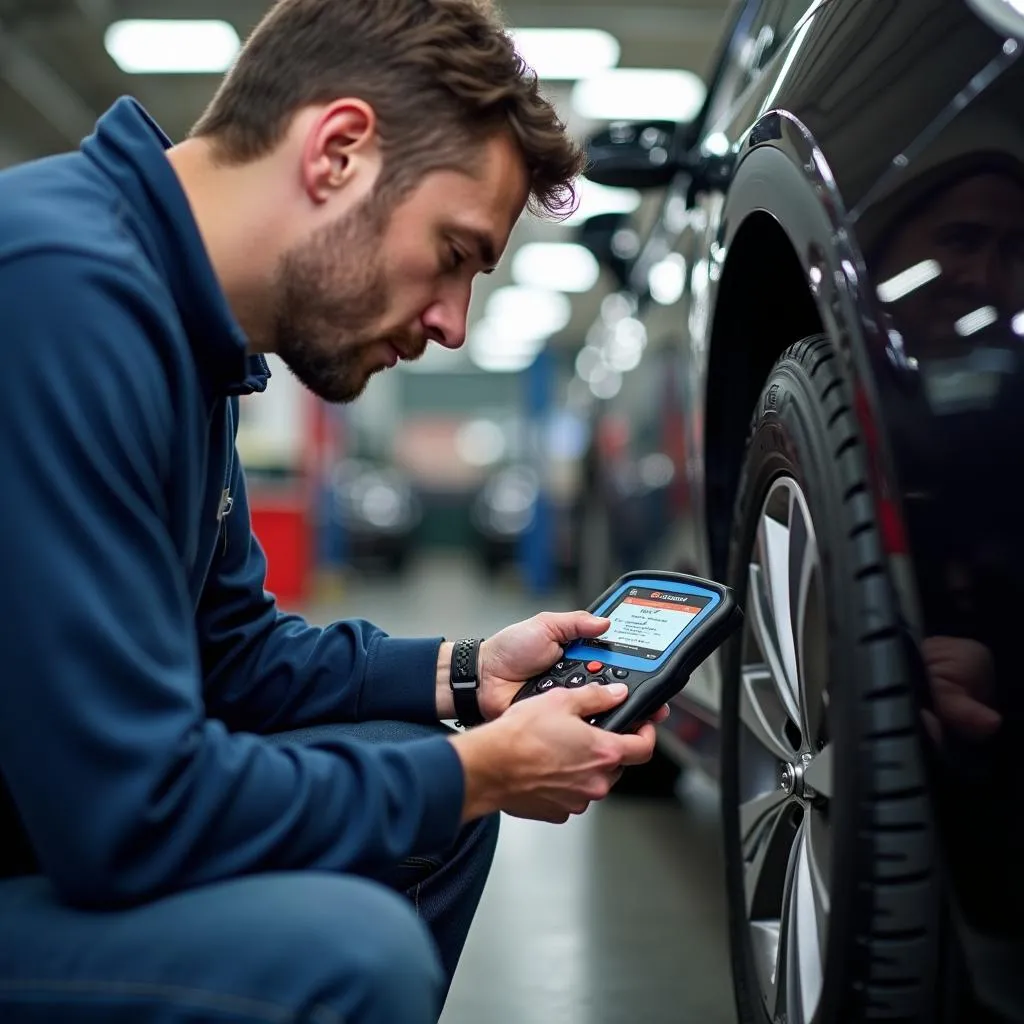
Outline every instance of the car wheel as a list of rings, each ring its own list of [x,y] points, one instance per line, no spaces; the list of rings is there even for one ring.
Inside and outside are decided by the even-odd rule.
[[[859,435],[840,359],[827,338],[811,338],[790,348],[778,361],[758,402],[737,498],[730,558],[730,582],[746,611],[744,628],[725,649],[722,713],[722,793],[732,961],[738,1013],[743,1024],[820,1024],[930,1020],[939,901],[931,821],[907,659],[894,595],[889,585]]]

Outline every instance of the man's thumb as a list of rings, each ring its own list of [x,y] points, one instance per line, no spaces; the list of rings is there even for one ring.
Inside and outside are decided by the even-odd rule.
[[[604,684],[591,684],[568,692],[573,696],[570,702],[571,709],[580,716],[584,716],[611,709],[621,703],[628,693],[628,688],[624,683]]]
[[[574,625],[579,636],[584,637],[598,637],[610,628],[610,619],[599,617],[587,612],[582,612],[577,614]]]

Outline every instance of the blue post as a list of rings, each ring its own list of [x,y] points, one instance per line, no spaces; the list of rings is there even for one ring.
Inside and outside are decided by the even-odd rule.
[[[521,538],[520,555],[523,576],[529,590],[538,595],[552,590],[555,572],[555,535],[554,508],[548,488],[548,466],[547,435],[553,409],[556,374],[556,365],[553,357],[545,348],[525,373],[525,399],[529,460],[538,475],[540,486],[535,517]]]

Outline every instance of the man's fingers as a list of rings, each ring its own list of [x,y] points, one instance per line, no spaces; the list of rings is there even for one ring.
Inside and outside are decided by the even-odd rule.
[[[545,613],[543,617],[547,626],[558,643],[565,644],[581,637],[594,638],[606,632],[610,625],[610,620],[606,618],[599,618],[585,611],[576,611],[564,613]]]
[[[644,725],[636,732],[619,736],[621,756],[620,760],[623,765],[637,765],[647,763],[653,755],[656,735],[654,726],[649,723]]]
[[[574,714],[584,717],[608,710],[620,704],[628,694],[628,687],[623,683],[607,684],[592,683],[580,688],[563,690],[567,697],[563,699]]]

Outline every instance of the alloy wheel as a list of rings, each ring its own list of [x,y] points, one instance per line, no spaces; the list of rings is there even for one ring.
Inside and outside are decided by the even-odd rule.
[[[828,642],[822,574],[814,528],[803,492],[791,477],[776,479],[761,509],[748,572],[747,614],[742,643],[739,739],[739,822],[749,940],[768,1019],[787,1024],[814,1024],[824,982],[830,908],[831,847],[832,748],[828,726]]]

